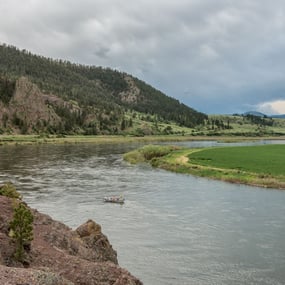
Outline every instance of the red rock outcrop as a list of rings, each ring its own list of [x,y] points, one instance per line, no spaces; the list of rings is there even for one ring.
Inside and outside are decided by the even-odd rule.
[[[101,231],[101,226],[90,220],[74,230],[44,214],[40,213],[36,210],[32,210],[34,217],[33,228],[34,238],[31,244],[31,248],[27,255],[27,259],[25,266],[21,263],[15,261],[13,255],[15,248],[9,236],[9,223],[13,216],[13,200],[4,196],[0,196],[0,284],[27,284],[31,285],[42,284],[65,285],[72,284],[86,284],[138,285],[142,284],[139,280],[134,277],[126,270],[119,267],[116,252],[112,247],[107,238]]]

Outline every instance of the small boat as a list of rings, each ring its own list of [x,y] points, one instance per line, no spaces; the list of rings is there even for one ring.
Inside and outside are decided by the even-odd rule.
[[[110,197],[104,197],[104,202],[116,203],[123,204],[125,200],[122,196],[112,196]]]

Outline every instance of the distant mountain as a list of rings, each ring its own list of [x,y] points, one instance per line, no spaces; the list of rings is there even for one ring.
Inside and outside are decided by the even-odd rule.
[[[166,95],[140,80],[128,74],[107,68],[74,64],[67,61],[53,59],[35,55],[25,50],[20,50],[15,47],[0,44],[0,133],[7,132],[37,133],[37,132],[60,133],[107,134],[115,134],[124,132],[124,130],[133,125],[132,119],[145,118],[153,122],[153,128],[149,129],[148,133],[159,132],[158,122],[173,122],[180,126],[193,127],[203,123],[207,116],[181,103],[177,100]],[[138,125],[137,128],[141,130],[143,126]]]
[[[255,111],[247,111],[249,112],[245,112],[243,115],[245,116],[250,115],[260,117],[276,118],[285,118],[285,114],[281,115],[267,115],[263,113]]]
[[[259,117],[266,117],[268,116],[260,112],[254,111],[249,111],[247,112],[246,112],[243,114],[244,116],[251,115]]]
[[[278,118],[285,119],[285,114],[281,114],[283,115],[272,115],[269,117],[274,118]]]

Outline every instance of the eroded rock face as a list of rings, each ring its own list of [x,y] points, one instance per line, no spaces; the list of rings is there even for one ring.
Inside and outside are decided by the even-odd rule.
[[[76,232],[80,237],[81,238],[93,236],[94,237],[99,236],[102,234],[101,230],[101,226],[93,221],[94,220],[88,220],[88,221],[80,226],[76,229]]]
[[[78,249],[77,254],[78,255],[85,259],[95,261],[111,261],[116,264],[118,264],[117,255],[116,251],[112,247],[107,238],[101,231],[101,226],[92,220],[88,220],[87,222],[78,227],[74,233],[73,244]],[[78,241],[77,246],[75,241]]]
[[[9,236],[9,222],[13,216],[13,200],[0,195],[0,284],[28,284],[32,285],[37,284],[89,284],[138,285],[142,284],[139,280],[134,277],[127,271],[118,266],[117,256],[116,252],[112,247],[107,238],[102,232],[100,225],[93,221],[89,220],[74,231],[62,223],[53,220],[48,216],[40,213],[36,210],[32,210],[34,217],[34,238],[31,245],[31,249],[27,254],[27,268],[23,269],[23,264],[16,262],[13,258],[13,253],[15,248]],[[42,279],[41,283],[35,283],[39,275]],[[9,279],[10,274],[13,270],[13,278]]]
[[[15,92],[9,104],[10,112],[12,116],[18,116],[22,121],[26,123],[29,128],[32,128],[36,122],[48,122],[52,125],[56,126],[61,120],[51,107],[50,109],[42,93],[36,85],[32,83],[25,77],[21,77],[21,78],[17,80]]]

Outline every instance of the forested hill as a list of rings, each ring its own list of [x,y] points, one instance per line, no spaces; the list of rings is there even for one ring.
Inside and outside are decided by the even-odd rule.
[[[81,133],[90,134],[105,133],[110,134],[119,133],[132,125],[132,116],[143,113],[154,121],[172,121],[182,126],[193,127],[204,122],[207,116],[187,106],[155,89],[144,82],[130,75],[107,68],[74,64],[67,61],[53,59],[35,55],[25,50],[20,50],[15,47],[2,44],[0,48],[0,132],[12,132],[18,128],[21,132],[28,133],[43,131],[54,133]]]

